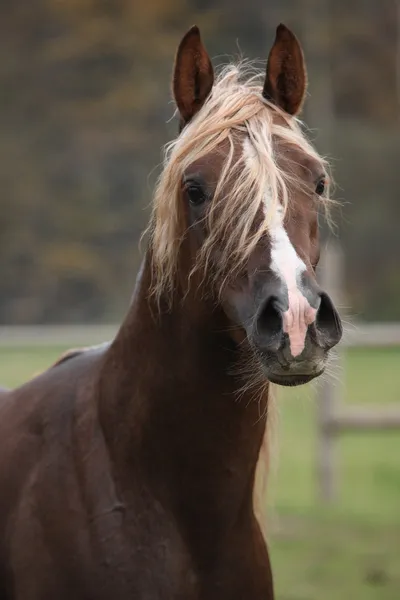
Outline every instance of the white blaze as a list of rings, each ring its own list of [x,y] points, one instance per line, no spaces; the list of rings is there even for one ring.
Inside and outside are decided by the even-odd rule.
[[[269,231],[271,242],[271,269],[286,285],[288,292],[288,303],[289,307],[287,311],[283,313],[283,328],[289,337],[291,353],[293,357],[299,356],[304,348],[308,326],[316,319],[316,309],[311,306],[299,287],[302,275],[306,270],[306,265],[297,254],[288,236],[283,223],[283,212],[282,208],[278,212],[277,217],[271,226]]]
[[[279,206],[268,228],[271,242],[271,269],[286,286],[288,291],[288,310],[283,313],[283,327],[289,338],[291,353],[293,357],[300,355],[304,348],[308,326],[315,321],[317,310],[311,306],[299,287],[302,275],[306,270],[306,265],[299,257],[288,236],[284,226],[283,206]],[[246,159],[249,163],[257,159],[255,150],[249,140],[245,139],[243,149]],[[265,197],[265,212],[269,212],[271,199],[267,191]]]

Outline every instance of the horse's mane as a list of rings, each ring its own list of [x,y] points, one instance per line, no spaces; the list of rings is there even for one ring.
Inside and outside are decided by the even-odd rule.
[[[231,269],[238,270],[244,264],[264,233],[267,226],[277,213],[277,208],[281,203],[285,212],[290,204],[289,182],[298,188],[305,183],[293,173],[286,172],[278,166],[274,145],[280,142],[291,148],[296,148],[320,163],[322,169],[327,170],[326,161],[320,157],[305,137],[299,119],[290,116],[262,97],[262,87],[265,71],[256,68],[249,62],[227,65],[217,76],[211,93],[201,109],[175,140],[165,146],[164,168],[155,191],[152,216],[149,227],[153,266],[153,279],[152,292],[158,299],[171,297],[175,287],[179,248],[185,233],[180,197],[180,189],[183,175],[188,166],[216,149],[223,142],[228,144],[229,149],[222,168],[209,215],[210,223],[210,233],[200,252],[195,268],[206,265],[213,247],[223,239],[223,247],[216,279]],[[269,197],[268,210],[261,227],[253,228],[255,217],[265,199],[266,191]],[[235,140],[246,139],[246,152],[237,158],[234,152]],[[223,203],[223,191],[229,178],[229,200]],[[321,201],[326,208],[329,201],[324,197]]]

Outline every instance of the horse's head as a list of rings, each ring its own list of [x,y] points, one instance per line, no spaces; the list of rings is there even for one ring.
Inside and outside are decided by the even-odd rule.
[[[340,319],[329,296],[316,283],[315,270],[319,257],[318,212],[327,202],[326,193],[327,181],[326,164],[307,141],[296,118],[301,108],[306,88],[306,73],[302,50],[296,37],[284,26],[280,24],[268,59],[266,75],[255,72],[245,65],[229,66],[216,78],[208,55],[201,41],[198,28],[194,27],[183,37],[177,52],[172,88],[181,118],[181,135],[168,147],[165,167],[156,193],[152,236],[155,289],[158,294],[172,291],[177,286],[178,264],[186,264],[186,282],[197,280],[201,290],[214,295],[226,314],[234,340],[250,349],[270,381],[284,385],[297,385],[311,380],[324,370],[329,350],[339,342],[342,333]]]

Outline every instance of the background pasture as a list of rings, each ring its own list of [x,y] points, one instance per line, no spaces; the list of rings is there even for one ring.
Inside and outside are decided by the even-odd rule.
[[[340,488],[334,506],[322,506],[318,500],[315,474],[316,462],[316,419],[315,384],[279,392],[277,398],[277,447],[269,484],[270,543],[278,600],[340,600],[344,599],[381,600],[398,600],[400,585],[400,436],[398,432],[366,432],[342,436],[337,446]],[[346,379],[346,404],[351,405],[355,400],[378,407],[382,404],[398,404],[400,385],[400,348],[380,349],[349,349],[345,355],[343,375]],[[0,381],[10,386],[18,385],[49,366],[68,347],[31,345],[24,347],[0,347]]]

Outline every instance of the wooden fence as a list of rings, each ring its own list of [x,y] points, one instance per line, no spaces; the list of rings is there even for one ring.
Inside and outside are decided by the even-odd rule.
[[[322,502],[332,502],[337,495],[338,481],[338,472],[335,459],[335,448],[339,435],[343,432],[358,432],[369,430],[400,429],[400,408],[387,407],[371,408],[362,405],[362,397],[349,407],[343,405],[345,371],[343,367],[343,354],[348,347],[381,347],[400,346],[400,323],[373,323],[368,324],[352,323],[344,326],[345,331],[343,339],[336,352],[341,375],[338,381],[326,375],[317,386],[317,474],[319,495]],[[345,300],[343,292],[343,261],[340,249],[337,245],[331,245],[323,255],[320,268],[319,279],[322,285],[330,294],[337,306],[342,306]]]
[[[317,474],[319,494],[322,501],[329,502],[335,498],[337,491],[338,470],[335,463],[335,447],[340,433],[347,431],[357,432],[367,430],[400,429],[400,410],[391,407],[375,409],[364,407],[360,397],[360,403],[345,407],[343,403],[345,372],[342,367],[340,381],[334,380],[328,376],[323,378],[317,388],[317,429],[318,433],[317,462]],[[98,344],[114,338],[118,325],[111,325],[62,326],[0,327],[0,347],[42,346],[84,346]],[[400,346],[400,323],[370,324],[353,323],[347,329],[337,352],[337,361],[342,362],[344,349],[355,346],[368,347],[381,347]],[[342,281],[343,263],[340,251],[335,245],[331,245],[323,254],[319,277],[322,285],[331,295],[337,306],[343,306],[344,301]]]

